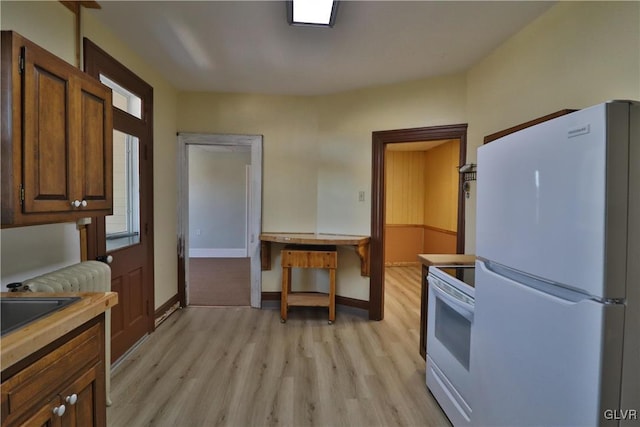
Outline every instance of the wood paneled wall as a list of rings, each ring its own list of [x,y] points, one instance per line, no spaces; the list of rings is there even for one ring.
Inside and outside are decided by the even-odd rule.
[[[459,146],[459,140],[451,140],[426,151],[388,151],[385,155],[385,186],[386,208],[385,243],[385,265],[404,265],[417,262],[417,253],[456,253],[456,248]]]
[[[440,229],[454,232],[457,230],[458,186],[459,174],[458,170],[459,156],[459,140],[452,140],[425,152],[424,171],[424,188],[425,194],[424,201],[425,205],[424,210],[425,215],[422,224]]]
[[[385,156],[386,179],[385,183],[386,205],[386,224],[423,224],[425,215],[425,182],[426,152],[420,151],[388,151]]]
[[[457,233],[452,231],[444,230],[426,226],[423,227],[423,242],[422,253],[456,253],[457,239]]]

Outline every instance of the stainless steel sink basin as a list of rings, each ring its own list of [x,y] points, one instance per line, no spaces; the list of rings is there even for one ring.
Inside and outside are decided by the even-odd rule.
[[[4,335],[8,333],[55,312],[79,300],[81,297],[17,297],[15,298],[4,298],[0,299],[0,335]]]

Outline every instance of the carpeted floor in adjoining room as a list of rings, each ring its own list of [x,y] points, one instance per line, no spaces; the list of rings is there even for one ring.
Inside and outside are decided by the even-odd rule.
[[[189,283],[188,287],[189,305],[206,306],[250,306],[250,258],[189,258]]]

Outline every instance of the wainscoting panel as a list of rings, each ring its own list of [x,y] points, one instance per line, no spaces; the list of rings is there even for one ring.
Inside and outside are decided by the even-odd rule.
[[[393,266],[394,265],[408,265],[418,263],[417,254],[423,253],[423,225],[387,225],[385,228],[385,265]]]
[[[427,226],[424,226],[424,243],[422,253],[443,254],[456,254],[456,247],[457,233],[453,231],[444,230]]]
[[[456,232],[423,225],[387,225],[385,228],[385,265],[390,266],[401,266],[410,265],[418,263],[417,255],[427,253],[456,253]]]

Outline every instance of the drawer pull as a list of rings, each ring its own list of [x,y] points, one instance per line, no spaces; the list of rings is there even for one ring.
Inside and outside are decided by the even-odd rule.
[[[61,417],[63,416],[66,410],[66,408],[64,404],[63,405],[57,406],[53,408],[53,413],[58,416]]]
[[[69,405],[73,405],[77,402],[78,398],[77,393],[76,395],[75,393],[71,395],[66,397],[65,400]]]

